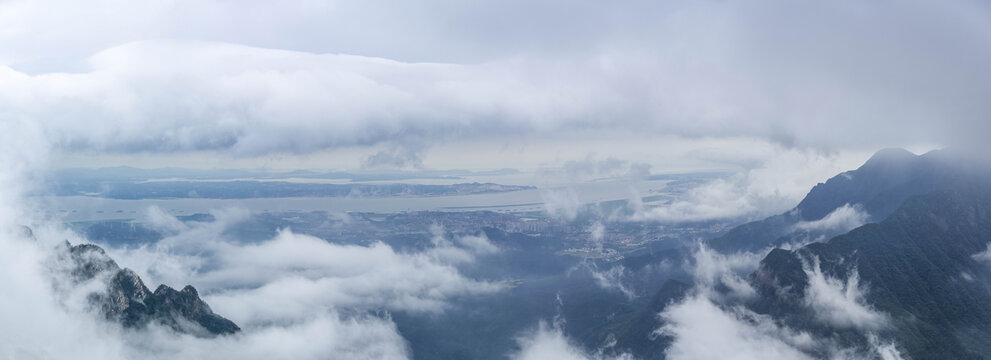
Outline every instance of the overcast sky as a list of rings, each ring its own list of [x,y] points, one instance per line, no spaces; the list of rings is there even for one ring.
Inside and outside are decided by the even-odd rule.
[[[32,123],[50,144],[57,165],[172,165],[188,163],[199,167],[414,168],[537,168],[595,156],[651,164],[653,172],[688,170],[763,160],[732,158],[755,147],[850,155],[858,161],[882,146],[904,146],[918,151],[973,141],[991,129],[986,118],[991,110],[991,7],[982,1],[832,1],[828,2],[754,1],[294,1],[93,0],[87,2],[54,0],[0,2],[0,116],[7,121]],[[717,153],[733,155],[712,160]]]

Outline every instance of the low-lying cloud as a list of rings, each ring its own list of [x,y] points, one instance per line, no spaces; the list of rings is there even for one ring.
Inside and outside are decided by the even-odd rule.
[[[456,268],[448,263],[452,258],[459,262],[463,257],[433,252],[410,254],[397,253],[387,245],[379,243],[368,246],[344,246],[328,244],[325,240],[284,231],[271,240],[255,245],[223,250],[215,271],[203,272],[193,279],[215,289],[224,286],[250,288],[244,290],[236,289],[219,291],[206,297],[207,301],[221,309],[226,309],[233,320],[248,324],[303,319],[317,309],[347,308],[352,309],[379,309],[430,312],[443,311],[449,297],[488,293],[499,290],[499,285],[473,281],[462,277]]]
[[[838,328],[854,328],[864,330],[877,330],[888,326],[887,316],[873,309],[865,303],[864,292],[859,281],[859,274],[855,268],[848,271],[846,281],[831,277],[823,273],[818,258],[803,263],[803,269],[808,279],[808,285],[805,295],[804,303],[813,310],[818,320]]]
[[[854,205],[846,204],[831,212],[821,219],[812,221],[804,221],[796,224],[795,228],[799,230],[820,232],[827,231],[841,233],[851,230],[866,223],[870,216],[859,204]]]
[[[732,254],[722,254],[709,248],[700,242],[693,253],[693,261],[686,265],[687,269],[693,276],[697,284],[698,289],[705,292],[707,296],[722,298],[723,294],[713,291],[716,287],[724,287],[730,290],[729,295],[738,298],[746,299],[755,296],[756,292],[741,275],[756,270],[759,263],[765,252],[744,252]]]
[[[669,203],[647,208],[636,208],[631,220],[671,222],[742,218],[755,219],[786,211],[796,206],[815,184],[855,166],[855,161],[843,156],[815,151],[769,145],[755,150],[750,154],[727,154],[720,151],[696,155],[700,158],[722,161],[729,165],[743,167],[740,171],[723,178],[712,180],[690,189],[683,195]]]
[[[395,325],[390,319],[367,316],[341,316],[334,313],[315,312],[308,319],[287,325],[272,325],[256,327],[233,336],[211,339],[176,334],[156,326],[141,332],[117,334],[125,345],[121,358],[164,359],[194,359],[217,358],[246,359],[369,359],[408,359],[412,355]]]
[[[560,188],[545,189],[541,191],[541,195],[543,202],[543,206],[544,210],[548,215],[565,220],[573,220],[577,217],[584,206],[577,192],[572,187],[558,187]]]
[[[517,338],[517,342],[521,349],[510,357],[514,360],[634,360],[630,354],[606,354],[606,349],[600,349],[594,353],[586,351],[566,337],[560,325],[549,325],[545,322],[540,322],[536,329],[528,331]]]
[[[809,334],[794,331],[777,326],[769,317],[757,315],[742,308],[736,307],[726,310],[717,306],[709,299],[703,296],[693,296],[682,302],[669,307],[661,316],[666,325],[659,330],[660,334],[670,336],[675,340],[665,354],[672,359],[813,359],[800,350],[814,346],[814,341]]]
[[[820,320],[831,327],[862,329],[869,348],[865,354],[862,350],[838,347],[831,339],[817,339],[812,334],[785,326],[770,316],[756,313],[746,307],[747,297],[723,295],[727,290],[732,294],[752,294],[756,291],[740,275],[755,267],[764,255],[743,253],[729,256],[716,253],[700,245],[694,255],[695,265],[692,271],[696,286],[680,301],[669,305],[659,316],[662,324],[654,334],[670,337],[672,342],[665,355],[672,359],[810,359],[823,355],[835,359],[859,359],[864,358],[901,359],[901,354],[893,343],[879,340],[874,331],[886,325],[885,317],[863,304],[862,291],[854,271],[845,283],[823,275],[817,264],[804,268],[810,279],[809,289],[804,298],[808,306],[821,315]]]
[[[457,266],[472,262],[475,257],[500,251],[483,236],[452,237],[436,226],[431,229],[433,246],[417,252],[398,252],[382,242],[364,246],[334,244],[318,238],[282,229],[274,238],[254,243],[243,243],[226,237],[224,230],[246,219],[245,212],[235,209],[214,211],[214,222],[181,222],[162,210],[151,208],[145,213],[154,226],[173,231],[158,243],[132,248],[107,248],[120,265],[137,271],[148,284],[162,283],[175,287],[193,283],[214,311],[237,322],[243,329],[241,333],[209,340],[174,333],[162,327],[126,331],[103,320],[86,305],[87,293],[105,288],[96,282],[68,290],[50,285],[59,272],[47,273],[54,244],[66,239],[78,244],[86,239],[53,225],[37,226],[36,239],[4,238],[4,249],[19,250],[17,256],[5,251],[4,272],[21,275],[4,282],[6,303],[30,314],[31,319],[11,313],[7,319],[21,319],[24,337],[12,333],[4,337],[10,357],[98,358],[107,359],[140,358],[158,359],[218,357],[222,358],[313,359],[340,358],[371,359],[402,359],[410,357],[408,346],[388,314],[392,311],[431,313],[446,311],[450,299],[465,296],[480,296],[502,290],[499,284],[465,278]],[[45,346],[29,339],[29,335],[54,343]]]
[[[489,254],[499,250],[483,237],[475,236],[452,241],[445,236],[442,228],[435,226],[431,231],[434,246],[420,252],[400,253],[382,242],[364,246],[335,244],[325,240],[283,229],[272,239],[257,243],[241,244],[222,237],[223,229],[242,218],[225,215],[236,211],[216,212],[217,222],[194,224],[187,233],[166,238],[155,244],[135,249],[111,250],[122,266],[129,266],[144,277],[177,285],[176,280],[197,284],[207,301],[239,324],[245,325],[304,320],[314,312],[342,309],[435,312],[444,311],[447,298],[489,293],[500,290],[500,285],[464,278],[456,266],[474,261],[475,254]]]
[[[971,256],[974,260],[985,263],[991,265],[991,244],[990,242],[985,250],[972,255]]]

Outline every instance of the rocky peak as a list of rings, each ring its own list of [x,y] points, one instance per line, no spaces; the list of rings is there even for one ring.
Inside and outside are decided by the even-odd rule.
[[[72,269],[71,273],[75,281],[80,282],[89,280],[104,272],[115,272],[120,270],[116,262],[107,255],[103,249],[98,246],[90,244],[82,244],[73,246],[66,241],[62,246],[68,250],[68,254],[71,261]]]
[[[186,293],[193,294],[191,295],[198,298],[198,293],[196,289],[192,286],[191,285],[187,285],[181,291],[182,293]]]
[[[199,296],[195,288],[189,285],[178,291],[166,285],[161,285],[156,290],[153,297],[149,302],[158,312],[166,311],[172,315],[171,321],[176,317],[194,322],[213,334],[230,334],[240,330],[233,322],[214,313],[208,305]],[[169,322],[164,322],[177,330],[186,327],[184,323],[177,321]]]
[[[60,254],[68,254],[69,263],[66,271],[76,285],[102,275],[109,279],[105,292],[91,294],[90,300],[95,308],[99,309],[107,319],[131,328],[145,327],[152,322],[172,328],[176,331],[202,336],[211,336],[234,333],[240,331],[239,327],[231,321],[213,313],[209,306],[200,298],[196,289],[189,285],[178,291],[166,285],[160,285],[153,293],[149,290],[138,275],[130,269],[122,268],[97,245],[89,244],[72,245],[67,242],[61,245]]]
[[[891,167],[904,166],[918,159],[920,157],[905,149],[901,148],[886,148],[878,151],[874,154],[862,165],[860,169],[871,169],[881,167]]]

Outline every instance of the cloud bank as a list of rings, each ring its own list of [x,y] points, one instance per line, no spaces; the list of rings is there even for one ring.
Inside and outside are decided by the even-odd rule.
[[[181,222],[160,209],[150,208],[146,213],[153,225],[172,233],[157,243],[134,248],[107,248],[120,265],[136,270],[148,284],[164,283],[175,287],[193,283],[214,311],[233,320],[244,329],[240,334],[214,339],[203,339],[174,333],[157,325],[141,331],[125,330],[105,321],[85,305],[88,293],[104,288],[96,283],[69,291],[51,286],[54,274],[47,271],[52,245],[66,239],[78,243],[86,240],[53,224],[35,228],[36,241],[21,237],[4,237],[4,248],[18,251],[4,256],[4,274],[19,274],[0,283],[15,292],[5,295],[8,304],[20,310],[5,318],[18,320],[25,326],[0,328],[9,334],[2,342],[12,357],[94,358],[111,359],[141,358],[158,359],[178,358],[315,359],[338,358],[373,359],[404,359],[411,356],[407,344],[388,315],[390,311],[433,313],[447,310],[449,299],[465,296],[483,296],[502,289],[501,285],[462,277],[457,266],[473,261],[475,257],[500,251],[484,237],[449,238],[439,226],[434,228],[433,246],[419,252],[401,253],[380,242],[366,246],[340,245],[284,229],[271,239],[255,243],[242,243],[225,237],[224,230],[246,219],[247,213],[234,209],[214,212],[215,222]],[[53,344],[40,344],[41,338]]]
[[[243,244],[225,238],[222,234],[225,229],[243,219],[239,211],[215,212],[216,221],[211,223],[194,223],[188,231],[164,239],[154,244],[133,249],[110,250],[121,265],[130,267],[143,277],[171,284],[196,283],[212,306],[242,326],[256,324],[287,323],[304,320],[316,312],[333,311],[337,309],[439,312],[445,310],[447,298],[485,294],[501,290],[500,285],[464,278],[456,266],[474,261],[475,254],[489,254],[499,250],[483,237],[473,236],[453,241],[447,238],[440,227],[432,228],[434,246],[421,252],[401,253],[382,243],[373,243],[367,246],[333,244],[325,240],[284,229],[271,239],[257,243]]]
[[[352,2],[272,7],[264,3],[181,2],[154,1],[140,5],[103,1],[84,8],[70,2],[53,0],[40,2],[16,1],[3,3],[0,44],[11,52],[0,64],[0,100],[4,117],[33,119],[63,149],[117,152],[219,150],[246,157],[274,153],[309,153],[324,149],[387,143],[402,148],[370,157],[366,163],[417,166],[419,149],[408,145],[500,137],[546,138],[582,130],[601,134],[648,134],[690,137],[756,137],[788,146],[831,148],[966,142],[988,129],[984,117],[991,88],[983,65],[991,58],[987,4],[963,0],[941,7],[923,1],[873,2],[845,1],[802,5],[772,0],[750,3],[677,1],[662,5],[644,1],[589,5],[570,18],[559,17],[557,0],[536,5],[511,2],[485,6],[438,3],[389,7],[376,2],[365,4],[365,13]],[[354,25],[363,20],[380,21],[402,10],[419,16],[400,17],[378,31],[361,31],[352,42],[419,33],[437,37],[434,62],[412,61],[402,54],[381,54],[342,43],[341,30],[329,17]],[[459,62],[449,48],[475,41],[495,50],[478,61]],[[29,72],[20,66],[67,57],[81,60],[75,71]],[[502,33],[494,22],[523,17],[531,20],[531,33]],[[259,21],[258,13],[274,15],[254,30],[251,21],[209,22],[196,12]],[[478,20],[451,32],[437,13]],[[301,21],[324,32],[277,29]],[[423,39],[411,39],[399,52],[414,52]],[[71,48],[82,39],[86,45],[60,53],[59,44]],[[337,47],[320,48],[321,38],[320,34]],[[534,41],[532,48],[513,46],[518,41]],[[263,39],[260,29],[271,29],[272,39]],[[565,51],[561,44],[570,44],[578,51]]]

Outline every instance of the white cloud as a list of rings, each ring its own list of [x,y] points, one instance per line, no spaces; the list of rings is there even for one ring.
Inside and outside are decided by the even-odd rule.
[[[695,278],[696,285],[683,300],[670,305],[659,315],[664,324],[654,334],[669,336],[673,342],[666,354],[670,359],[811,359],[813,354],[824,354],[831,359],[856,359],[880,357],[884,359],[901,359],[901,354],[894,343],[881,341],[875,332],[886,324],[886,318],[863,304],[863,297],[855,270],[846,283],[826,276],[808,266],[804,269],[810,278],[810,286],[804,299],[825,324],[839,328],[850,327],[862,330],[867,342],[869,354],[857,349],[840,347],[830,339],[816,339],[809,333],[787,327],[768,315],[757,314],[746,308],[746,296],[726,296],[715,288],[723,286],[733,294],[753,294],[753,290],[739,274],[755,267],[763,255],[746,253],[728,256],[719,254],[700,246],[695,253],[694,268],[690,270]]]
[[[313,313],[341,309],[372,310],[382,309],[422,312],[439,312],[445,310],[448,298],[490,293],[502,289],[496,284],[464,278],[456,266],[474,260],[474,254],[498,250],[492,244],[479,237],[457,240],[464,248],[458,247],[444,236],[443,229],[436,226],[432,229],[434,246],[421,252],[399,253],[384,243],[374,243],[368,246],[339,245],[315,237],[294,233],[287,229],[281,230],[273,239],[251,244],[240,244],[225,238],[222,232],[242,219],[241,211],[227,210],[238,215],[232,218],[216,211],[216,221],[209,223],[193,223],[189,230],[164,239],[155,244],[133,249],[111,249],[111,253],[122,266],[130,267],[149,282],[161,282],[174,286],[194,283],[215,310],[243,326],[250,326],[273,323],[291,323],[308,319]]]
[[[554,128],[566,118],[586,118],[596,104],[623,102],[621,98],[557,71],[545,74],[546,82],[523,81],[534,62],[516,61],[476,65],[409,63],[350,55],[324,55],[214,43],[179,41],[145,41],[118,46],[102,51],[89,59],[90,71],[76,74],[60,73],[32,76],[7,68],[0,68],[0,101],[15,115],[43,121],[48,136],[63,148],[120,151],[169,151],[220,149],[247,156],[262,155],[273,152],[309,153],[323,149],[357,145],[374,145],[388,140],[396,145],[409,144],[411,139],[426,138],[434,142],[453,137],[477,137]]]
[[[868,334],[868,340],[869,344],[874,352],[883,360],[903,360],[904,358],[893,342],[883,342],[880,340],[874,334]]]
[[[474,235],[460,236],[456,238],[456,241],[462,245],[472,250],[474,253],[482,255],[489,254],[493,254],[499,252],[500,250],[496,245],[492,244],[484,233],[479,234],[481,235]]]
[[[724,286],[730,290],[729,295],[738,298],[752,298],[757,293],[741,275],[754,271],[766,252],[751,253],[747,252],[732,254],[722,254],[710,249],[702,243],[698,243],[693,255],[694,261],[687,265],[697,284],[699,290],[705,292],[707,296],[720,298],[724,295],[712,290],[719,286]]]
[[[563,188],[545,189],[541,190],[541,195],[543,202],[543,206],[546,213],[552,216],[566,220],[574,220],[578,215],[583,205],[576,191],[570,187],[561,187]]]
[[[738,307],[725,310],[717,306],[709,299],[703,296],[693,296],[680,303],[672,305],[660,315],[666,323],[658,332],[673,337],[674,341],[666,354],[671,359],[813,359],[800,350],[816,344],[810,335],[778,327],[770,318],[758,315]]]
[[[181,232],[189,229],[186,225],[157,206],[150,206],[142,213],[143,221],[155,229],[169,234],[173,234]]]
[[[831,212],[821,219],[812,221],[804,221],[796,224],[795,228],[806,231],[828,231],[842,233],[853,229],[866,223],[870,216],[859,204],[856,205],[846,204]]]
[[[808,279],[808,286],[806,290],[804,301],[814,312],[820,321],[839,328],[854,328],[866,330],[877,330],[888,326],[887,316],[874,310],[865,302],[863,290],[859,282],[859,275],[856,269],[849,270],[846,281],[827,276],[822,272],[818,258],[814,258],[811,263],[807,262],[803,263],[803,268]]]
[[[603,242],[606,232],[606,228],[604,224],[600,221],[595,221],[592,225],[589,230],[591,243],[597,250],[601,251],[603,248]]]
[[[922,2],[864,4],[850,0],[807,7],[774,0],[750,4],[676,1],[663,4],[643,1],[591,5],[564,19],[558,15],[559,2],[468,4],[457,2],[395,5],[372,1],[294,1],[284,7],[258,1],[243,2],[154,0],[137,4],[100,0],[82,5],[65,0],[4,1],[0,15],[0,76],[0,118],[32,120],[60,152],[74,154],[90,149],[98,154],[148,151],[154,154],[209,150],[237,158],[315,153],[331,149],[365,149],[348,166],[430,167],[433,145],[451,142],[499,148],[515,141],[535,149],[563,139],[583,154],[562,156],[557,163],[571,163],[575,174],[641,175],[666,146],[641,150],[619,161],[612,146],[597,146],[604,139],[615,145],[635,137],[665,142],[672,137],[700,139],[755,138],[792,148],[840,149],[953,142],[985,128],[983,100],[990,92],[973,78],[991,52],[982,34],[987,33],[984,5],[967,2],[938,7]],[[702,219],[755,213],[794,199],[789,189],[778,196],[759,187],[758,174],[748,174],[694,194],[700,201],[674,205],[651,216],[660,219]],[[23,70],[47,61],[80,63],[61,73]],[[916,45],[917,39],[954,39],[937,43],[947,56],[933,57]],[[891,25],[874,32],[877,23],[864,14],[881,15]],[[590,146],[595,149],[594,167],[581,166]],[[465,63],[455,59],[478,53],[486,54]]]
[[[322,359],[342,357],[357,359],[406,359],[409,355],[406,344],[390,320],[371,316],[341,317],[332,312],[314,311],[307,319],[290,324],[253,327],[233,336],[210,339],[179,335],[156,326],[143,331],[121,329],[104,320],[85,305],[85,293],[97,288],[75,289],[69,293],[59,293],[66,289],[53,287],[50,275],[43,265],[51,254],[49,245],[20,238],[2,237],[0,244],[6,251],[0,253],[0,272],[17,276],[0,276],[0,285],[7,289],[0,296],[5,306],[0,309],[0,315],[7,321],[0,328],[0,358],[19,359],[174,359],[213,358],[234,359]]]
[[[590,240],[597,243],[601,243],[604,237],[606,229],[603,223],[598,221],[591,226],[590,231]]]
[[[320,239],[283,231],[273,240],[263,243],[225,251],[220,259],[218,270],[200,274],[196,279],[208,287],[216,287],[224,284],[250,286],[246,290],[235,289],[218,292],[205,298],[218,308],[227,310],[233,320],[248,324],[288,319],[304,319],[315,309],[334,307],[358,309],[384,309],[435,312],[444,310],[448,298],[457,296],[489,293],[500,289],[497,285],[469,280],[461,276],[456,268],[443,262],[444,257],[434,257],[429,254],[400,254],[383,244],[374,244],[369,247],[334,245]]]
[[[991,244],[990,242],[985,250],[972,255],[970,256],[975,260],[991,264]]]
[[[666,354],[670,359],[812,359],[804,352],[819,345],[809,334],[778,326],[769,316],[756,314],[742,306],[734,303],[754,296],[757,292],[739,275],[755,269],[763,255],[750,253],[726,255],[710,250],[703,244],[699,244],[694,253],[693,267],[689,269],[695,279],[695,288],[682,300],[669,306],[659,315],[665,324],[654,334],[669,336],[674,339]],[[730,290],[730,296],[725,296],[715,289],[723,285]]]
[[[341,16],[332,6],[308,13],[292,6],[276,9],[258,2],[235,6],[217,2],[198,4],[155,1],[139,6],[104,0],[84,7],[64,1],[34,2],[15,1],[3,4],[9,21],[0,25],[0,43],[16,57],[37,58],[38,43],[53,49],[74,44],[83,34],[98,37],[72,57],[89,56],[79,71],[33,75],[12,67],[0,68],[0,103],[10,117],[35,119],[64,150],[90,149],[128,152],[138,150],[161,152],[215,149],[249,157],[277,152],[308,153],[330,148],[387,143],[397,147],[370,162],[416,166],[421,148],[401,149],[412,143],[429,145],[451,139],[470,141],[498,136],[549,138],[586,129],[598,133],[673,135],[688,137],[757,137],[788,146],[824,148],[867,147],[949,141],[983,127],[981,101],[989,92],[971,77],[991,52],[980,34],[988,32],[974,4],[938,7],[922,3],[817,5],[811,9],[776,0],[756,4],[677,2],[638,14],[639,23],[606,22],[632,37],[615,38],[575,54],[531,52],[518,49],[472,63],[392,61],[369,52],[343,56],[340,49],[310,49],[293,42],[318,43],[311,34],[259,41],[260,32],[245,23],[222,22],[256,38],[189,34],[184,26],[209,28],[211,23],[196,15],[190,26],[186,8],[258,21],[257,11],[271,14],[274,22],[290,24],[302,16],[319,28],[317,13]],[[918,56],[917,38],[955,39],[941,44],[945,53],[969,56]],[[877,25],[860,14],[883,14],[900,37],[865,30]],[[588,17],[623,11],[624,6],[604,5],[582,14]],[[562,21],[544,7],[528,7],[525,14]],[[519,38],[559,38],[545,30]],[[916,27],[920,17],[944,26]],[[832,24],[847,24],[843,31],[822,31]],[[522,5],[509,4],[493,12],[503,14]],[[900,131],[868,131],[867,127]],[[397,29],[413,18],[394,24]],[[363,31],[361,37],[379,33]]]
[[[517,342],[521,348],[519,352],[510,357],[514,360],[633,360],[632,356],[628,354],[610,355],[604,355],[602,349],[595,353],[590,353],[570,341],[559,326],[549,326],[544,322],[540,322],[537,328],[517,338]]]
[[[739,149],[714,149],[696,154],[696,158],[724,162],[744,169],[727,177],[709,181],[689,190],[681,197],[670,203],[637,211],[630,219],[671,222],[737,218],[742,217],[753,219],[784,212],[796,206],[816,183],[824,181],[838,173],[857,166],[861,156],[846,154],[830,154],[806,149],[786,148],[771,144],[767,144],[742,154]]]
[[[90,313],[72,311],[60,305],[52,283],[43,266],[47,255],[42,247],[28,239],[3,234],[0,244],[4,250],[0,254],[0,284],[5,289],[0,296],[4,305],[0,310],[0,315],[6,320],[0,328],[0,358],[121,358],[122,344],[105,340],[104,337],[113,336],[111,329],[93,320]]]
[[[623,284],[623,278],[626,273],[625,267],[621,265],[616,265],[609,268],[608,270],[600,271],[594,265],[587,267],[596,283],[601,288],[607,290],[614,290],[618,291],[631,300],[637,297],[633,290]]]
[[[200,359],[207,358],[242,359],[409,359],[410,354],[406,343],[391,320],[365,316],[353,317],[341,317],[333,313],[317,313],[311,315],[308,319],[288,325],[261,326],[234,336],[210,339],[175,334],[154,326],[146,332],[122,334],[123,339],[129,344],[124,353],[124,358],[160,359]]]
[[[0,238],[0,246],[7,251],[0,252],[0,273],[14,275],[0,277],[0,285],[9,290],[0,295],[8,311],[0,310],[12,326],[0,327],[0,357],[10,358],[157,359],[182,358],[309,359],[344,358],[367,359],[402,359],[410,357],[408,346],[387,314],[391,310],[422,312],[444,311],[448,298],[486,294],[502,287],[462,277],[456,266],[464,261],[437,252],[448,248],[459,249],[470,257],[495,248],[480,238],[447,240],[439,229],[435,247],[416,253],[400,253],[381,243],[366,246],[344,246],[283,230],[273,239],[252,244],[233,242],[223,236],[224,230],[244,219],[245,213],[235,209],[214,212],[216,222],[184,223],[185,227],[154,245],[124,249],[108,249],[121,266],[135,268],[150,287],[162,282],[173,287],[194,284],[214,311],[239,323],[242,333],[210,340],[181,335],[156,327],[141,331],[120,329],[105,321],[87,306],[87,295],[104,287],[98,280],[78,287],[54,286],[51,272],[53,246],[67,238],[77,244],[85,239],[47,223],[35,227],[36,242],[10,235]],[[175,218],[163,211],[149,211],[160,224],[175,224]]]

